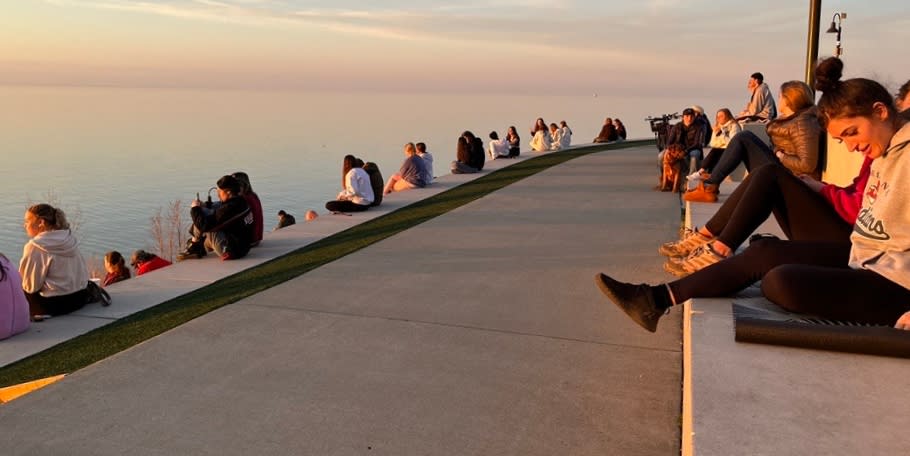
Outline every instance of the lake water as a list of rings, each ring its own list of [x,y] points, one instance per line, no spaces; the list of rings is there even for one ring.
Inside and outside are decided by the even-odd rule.
[[[85,256],[101,256],[108,250],[118,250],[127,255],[137,248],[155,249],[150,232],[151,216],[177,198],[188,205],[198,191],[203,196],[220,176],[241,170],[249,173],[253,187],[262,200],[268,230],[276,223],[276,212],[282,208],[300,219],[308,208],[325,214],[324,202],[333,198],[341,187],[341,158],[348,153],[377,163],[386,178],[397,170],[403,158],[402,145],[423,140],[435,158],[435,175],[447,174],[457,136],[466,129],[485,139],[492,129],[503,135],[508,125],[516,125],[525,145],[530,141],[527,131],[538,115],[548,122],[567,121],[574,131],[574,142],[589,142],[598,132],[605,116],[620,117],[628,128],[630,138],[653,137],[644,117],[680,110],[693,102],[685,99],[577,96],[290,92],[44,87],[0,87],[0,152],[3,184],[0,200],[0,251],[16,262],[27,239],[22,227],[23,212],[29,204],[53,200],[79,222],[77,232]],[[721,105],[718,101],[700,100],[709,113]],[[735,109],[746,100],[735,100]]]

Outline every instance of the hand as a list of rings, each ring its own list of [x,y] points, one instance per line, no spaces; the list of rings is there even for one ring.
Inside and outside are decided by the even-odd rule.
[[[202,205],[202,201],[201,201],[198,199],[194,199],[191,203],[191,207],[197,207]]]
[[[901,316],[896,323],[895,325],[895,329],[910,330],[910,310]]]
[[[780,160],[782,161],[784,156],[785,155],[783,151],[779,150],[775,152],[776,157]]]

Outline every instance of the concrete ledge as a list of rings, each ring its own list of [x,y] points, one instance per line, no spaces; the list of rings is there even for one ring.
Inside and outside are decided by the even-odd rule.
[[[183,295],[235,273],[248,269],[288,253],[331,235],[471,181],[497,170],[532,158],[551,153],[526,152],[514,159],[487,160],[483,172],[472,174],[449,174],[436,178],[434,183],[424,188],[392,193],[385,196],[381,205],[364,212],[347,215],[322,214],[315,221],[299,223],[277,231],[265,233],[261,245],[251,250],[249,255],[241,259],[224,262],[212,255],[199,260],[189,260],[111,285],[106,288],[113,298],[113,304],[107,308],[93,303],[76,312],[31,325],[29,330],[0,343],[4,349],[0,353],[0,367],[10,364],[117,320]],[[565,150],[572,150],[604,146],[604,144],[580,144]],[[327,192],[326,201],[330,200],[334,192]]]
[[[906,430],[910,424],[910,417],[898,400],[910,385],[910,363],[900,359],[735,342],[731,306],[733,302],[756,307],[774,306],[762,297],[759,289],[753,286],[730,298],[689,300],[683,307],[684,333],[683,414],[682,455],[717,455],[904,454],[910,441]],[[686,221],[688,226],[702,226],[720,206],[716,204],[688,203]],[[772,216],[756,231],[773,233],[785,238]],[[726,183],[721,186],[722,199],[736,187]]]

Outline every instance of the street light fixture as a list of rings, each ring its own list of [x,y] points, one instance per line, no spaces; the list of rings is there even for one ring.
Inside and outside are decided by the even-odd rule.
[[[843,22],[846,18],[847,14],[843,12],[836,12],[832,18],[832,21],[829,28],[825,33],[836,33],[836,38],[834,56],[838,58],[842,55],[843,51],[841,45],[841,36],[843,28]]]

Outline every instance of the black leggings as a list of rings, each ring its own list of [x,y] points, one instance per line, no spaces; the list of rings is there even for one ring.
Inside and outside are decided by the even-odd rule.
[[[351,201],[343,200],[337,200],[333,201],[330,201],[325,204],[326,209],[332,212],[357,212],[364,211],[368,210],[370,206],[357,204]]]
[[[820,241],[848,243],[852,225],[843,219],[823,196],[810,188],[781,165],[773,164],[758,168],[746,178],[727,199],[711,219],[705,224],[705,228],[713,234],[715,238],[734,250],[740,246],[754,230],[773,213],[778,223],[788,238],[795,241]]]
[[[813,241],[787,241],[772,239],[765,239],[753,243],[742,253],[707,267],[686,277],[668,284],[678,305],[691,298],[728,296],[758,281],[762,280],[762,291],[769,300],[782,307],[794,312],[815,314],[826,318],[878,324],[893,325],[902,314],[910,310],[910,291],[873,272],[866,270],[855,270],[847,267],[851,244]]]
[[[717,185],[725,179],[742,162],[750,172],[766,164],[779,162],[769,147],[753,133],[748,131],[743,131],[733,136],[717,163],[713,168],[710,176],[704,183]]]
[[[719,161],[722,155],[725,150],[724,148],[712,148],[705,156],[700,167],[709,173],[710,173]]]
[[[30,293],[25,293],[26,298],[29,303],[30,311],[30,315],[51,315],[56,316],[70,313],[80,309],[88,303],[89,299],[89,294],[87,288],[73,293],[65,295],[46,297],[40,295],[40,292]]]

